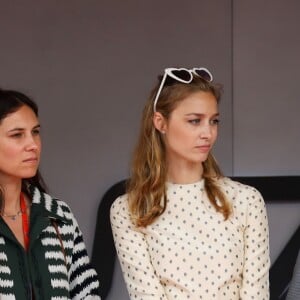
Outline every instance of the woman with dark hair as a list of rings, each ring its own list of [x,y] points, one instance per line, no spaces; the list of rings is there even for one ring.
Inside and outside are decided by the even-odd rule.
[[[29,97],[17,91],[0,89],[0,229],[0,299],[100,299],[98,291],[99,285],[96,272],[91,267],[81,232],[75,218],[67,204],[54,198],[47,194],[45,185],[38,171],[41,149],[40,124],[38,118],[38,107]]]
[[[133,157],[131,177],[128,183],[127,194],[120,197],[114,202],[111,211],[111,221],[115,244],[124,276],[131,299],[145,300],[150,299],[170,300],[177,299],[220,299],[225,300],[242,299],[269,300],[269,281],[268,277],[269,261],[268,225],[264,201],[256,189],[231,180],[223,176],[218,165],[211,152],[217,138],[219,119],[220,86],[213,83],[212,75],[206,68],[182,69],[168,68],[160,78],[144,109],[139,138]]]

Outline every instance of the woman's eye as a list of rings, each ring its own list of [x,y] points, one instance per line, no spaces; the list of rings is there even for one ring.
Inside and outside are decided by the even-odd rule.
[[[32,133],[34,134],[32,135],[39,135],[40,133],[40,129],[36,129],[35,130],[34,129]]]
[[[212,121],[211,119],[211,124],[214,125],[218,125],[220,122],[220,120],[218,119],[213,119]]]
[[[22,133],[15,133],[10,136],[13,138],[18,138],[22,137]]]
[[[188,122],[194,125],[195,125],[199,124],[201,120],[199,119],[191,119],[193,120],[189,120]]]

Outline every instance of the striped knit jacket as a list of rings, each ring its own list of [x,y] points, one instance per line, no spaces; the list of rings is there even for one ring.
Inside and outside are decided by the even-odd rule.
[[[47,194],[41,193],[36,187],[30,187],[30,191],[33,199],[31,208],[30,219],[30,245],[27,253],[16,239],[9,228],[1,217],[0,220],[0,300],[25,300],[33,299],[35,300],[100,299],[99,292],[99,284],[96,272],[91,267],[81,232],[75,219],[67,204],[62,201],[54,199]],[[57,226],[58,233],[52,223],[54,221]],[[59,236],[60,236],[63,246],[61,244]]]

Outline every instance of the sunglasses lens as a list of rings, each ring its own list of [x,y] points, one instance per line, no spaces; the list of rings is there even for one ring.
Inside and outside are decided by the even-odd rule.
[[[212,77],[211,74],[206,71],[207,70],[201,69],[195,69],[194,72],[200,77],[206,80],[206,81],[210,81],[208,82],[212,81]]]
[[[190,82],[192,78],[192,75],[188,70],[180,69],[176,70],[173,70],[172,73],[173,74],[175,79],[177,79],[181,80],[185,82]]]

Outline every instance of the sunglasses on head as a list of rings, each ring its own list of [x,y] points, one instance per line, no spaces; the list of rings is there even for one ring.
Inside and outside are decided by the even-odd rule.
[[[164,70],[164,74],[159,88],[155,97],[154,103],[153,106],[154,112],[156,112],[156,108],[157,102],[163,87],[168,76],[177,81],[184,83],[189,83],[193,80],[193,76],[197,76],[209,82],[213,81],[213,77],[212,75],[208,69],[201,67],[203,68],[195,68],[191,69],[181,68],[167,68]]]

